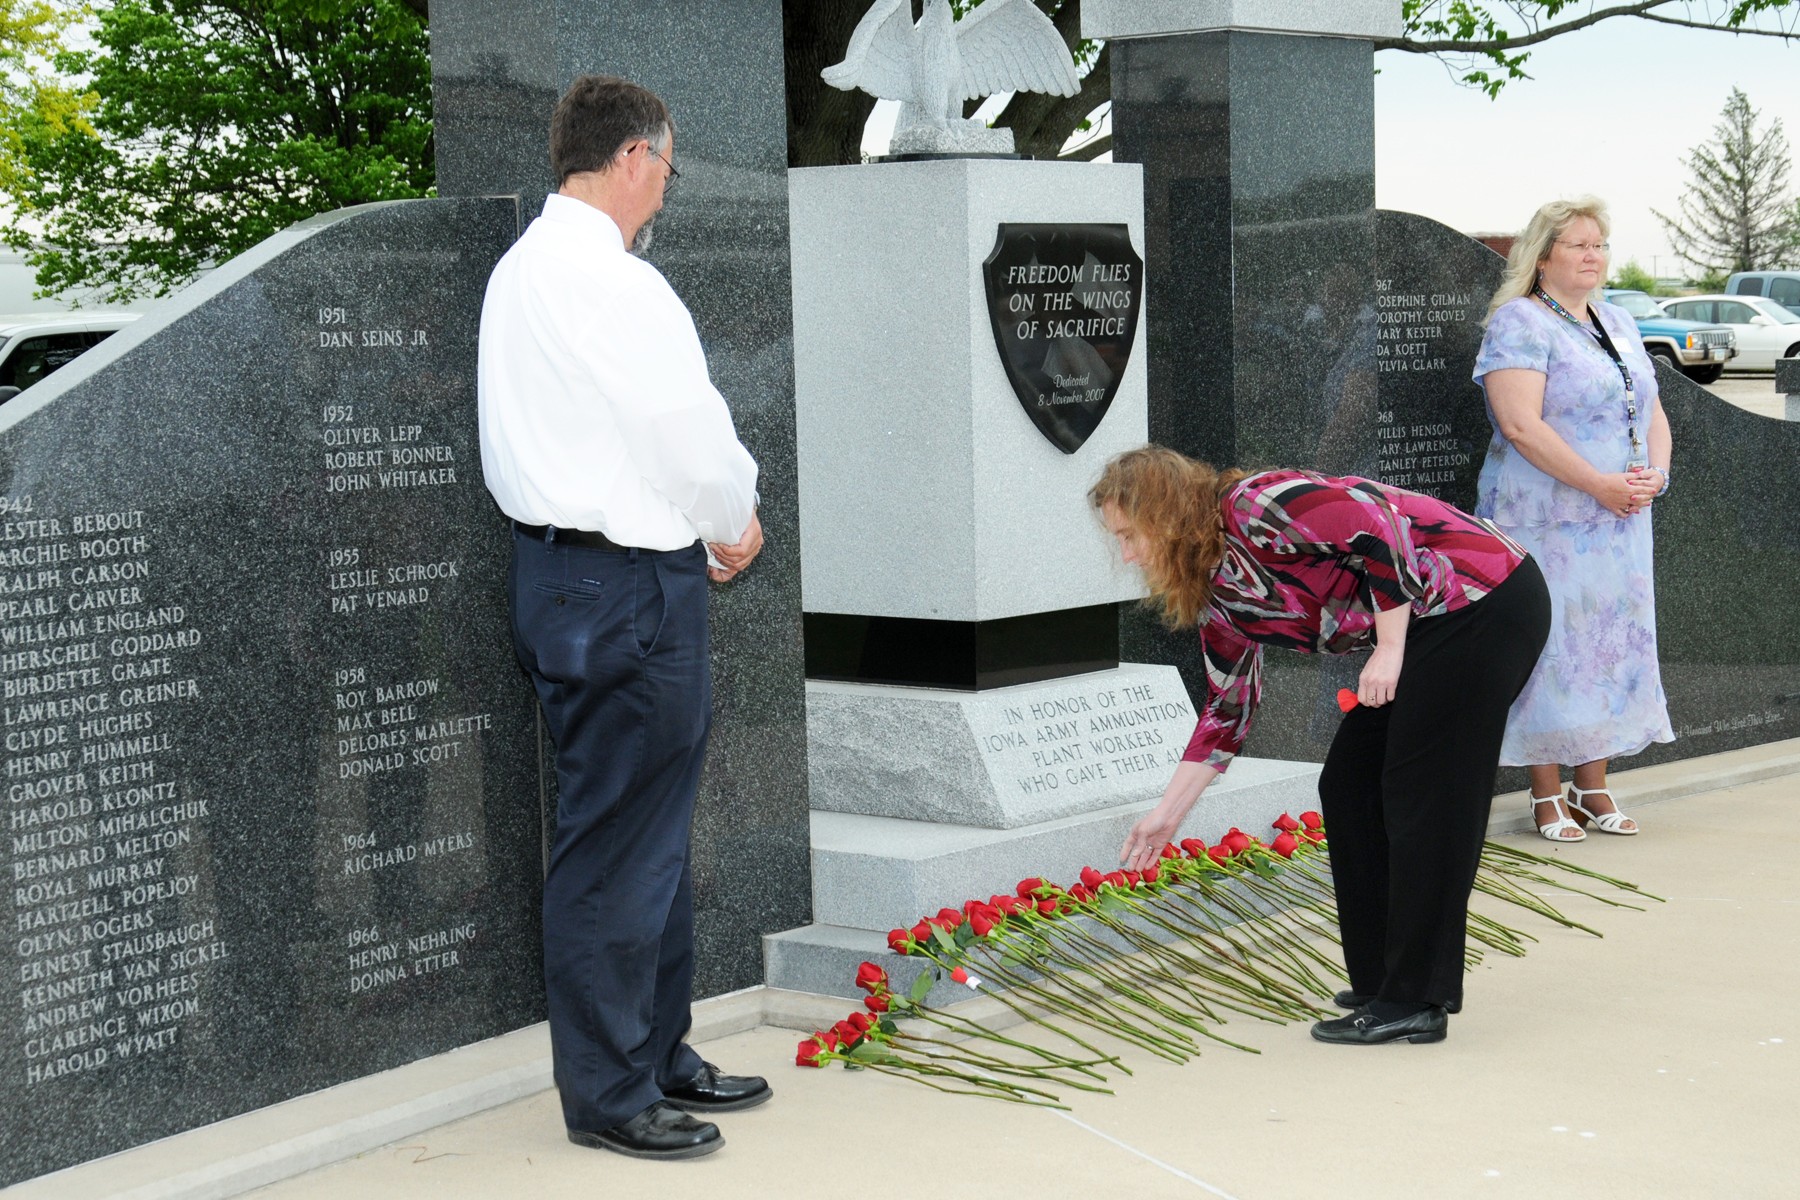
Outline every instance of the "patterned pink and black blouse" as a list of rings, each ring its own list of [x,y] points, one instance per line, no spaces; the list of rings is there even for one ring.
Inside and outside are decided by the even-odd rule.
[[[1222,505],[1226,555],[1215,573],[1213,598],[1199,619],[1208,693],[1183,760],[1203,762],[1222,772],[1242,747],[1259,701],[1263,645],[1274,645],[1309,653],[1341,654],[1373,646],[1374,612],[1409,604],[1415,619],[1453,612],[1478,600],[1505,580],[1527,553],[1493,525],[1434,498],[1356,477],[1332,477],[1299,470],[1272,470],[1247,477],[1228,492]]]

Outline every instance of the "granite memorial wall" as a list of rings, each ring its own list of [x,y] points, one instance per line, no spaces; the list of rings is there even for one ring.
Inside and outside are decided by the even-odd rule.
[[[543,1017],[536,904],[542,853],[534,705],[512,658],[505,607],[506,532],[481,483],[475,422],[476,296],[518,227],[514,201],[487,199],[373,205],[311,219],[232,261],[0,412],[0,719],[6,750],[0,862],[8,895],[6,971],[0,977],[0,1185],[533,1023]]]

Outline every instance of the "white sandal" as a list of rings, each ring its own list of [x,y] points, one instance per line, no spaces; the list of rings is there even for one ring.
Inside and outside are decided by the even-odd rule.
[[[1624,836],[1637,835],[1639,828],[1622,828],[1623,824],[1630,819],[1619,808],[1609,789],[1582,789],[1570,783],[1567,804],[1572,813],[1579,813],[1585,819],[1594,823],[1602,832]],[[1585,797],[1592,795],[1605,795],[1613,804],[1614,812],[1602,814],[1596,814],[1588,809],[1582,802]]]
[[[1532,820],[1536,821],[1535,809],[1538,804],[1551,803],[1557,819],[1547,823],[1536,825],[1541,836],[1550,841],[1561,843],[1573,843],[1585,840],[1586,832],[1563,810],[1563,799],[1560,793],[1550,797],[1530,797]],[[1573,830],[1576,836],[1565,836],[1565,830]]]

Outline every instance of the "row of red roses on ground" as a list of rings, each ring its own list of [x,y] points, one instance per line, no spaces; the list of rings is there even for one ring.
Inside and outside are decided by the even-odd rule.
[[[1082,868],[1078,882],[1062,888],[1036,876],[1018,882],[1015,895],[993,895],[987,901],[967,900],[961,911],[945,908],[907,929],[895,928],[887,934],[889,948],[904,956],[932,939],[933,926],[953,935],[966,920],[976,936],[985,938],[1006,918],[1036,914],[1043,917],[1064,916],[1098,900],[1107,888],[1129,891],[1162,883],[1164,870],[1191,870],[1209,863],[1223,869],[1234,859],[1263,852],[1290,859],[1303,844],[1324,844],[1325,838],[1321,814],[1308,810],[1297,820],[1285,813],[1272,824],[1279,834],[1268,845],[1234,827],[1212,847],[1196,837],[1165,845],[1161,852],[1162,865],[1150,867],[1143,871],[1117,870],[1102,873],[1092,866]]]
[[[945,908],[908,929],[896,928],[886,936],[891,950],[904,956],[919,953],[924,946],[955,942],[965,923],[974,938],[986,939],[1009,919],[1033,920],[1069,917],[1103,900],[1109,889],[1124,892],[1154,889],[1195,872],[1236,873],[1261,855],[1291,859],[1304,848],[1323,848],[1326,840],[1321,813],[1307,810],[1297,820],[1286,812],[1271,824],[1278,835],[1267,844],[1234,826],[1212,847],[1196,837],[1163,846],[1160,864],[1141,871],[1082,869],[1078,882],[1062,888],[1036,876],[1019,881],[1014,895],[997,894],[984,901],[969,899],[960,910]],[[858,1011],[799,1043],[796,1064],[821,1068],[828,1059],[854,1048],[873,1032],[895,1032],[887,1013],[917,1012],[934,979],[931,971],[922,972],[909,997],[893,992],[886,970],[868,961],[859,965],[855,985],[866,992],[863,1011]],[[973,986],[980,982],[959,964],[948,975],[954,982]]]

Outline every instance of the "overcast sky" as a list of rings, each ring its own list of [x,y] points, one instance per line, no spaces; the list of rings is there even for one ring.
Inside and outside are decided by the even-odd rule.
[[[1376,55],[1377,202],[1380,207],[1420,213],[1467,232],[1515,232],[1548,199],[1592,193],[1608,201],[1614,220],[1613,257],[1617,265],[1632,259],[1662,275],[1682,276],[1692,270],[1676,260],[1652,208],[1673,214],[1689,174],[1682,162],[1693,147],[1709,139],[1733,85],[1742,88],[1765,122],[1779,117],[1792,149],[1800,149],[1800,43],[1678,28],[1622,18],[1552,40],[1535,49],[1526,68],[1534,78],[1509,84],[1496,101],[1458,84],[1438,59],[1389,51]],[[865,151],[884,154],[897,106],[882,102],[870,121]],[[1800,154],[1796,154],[1789,192],[1800,196]]]

